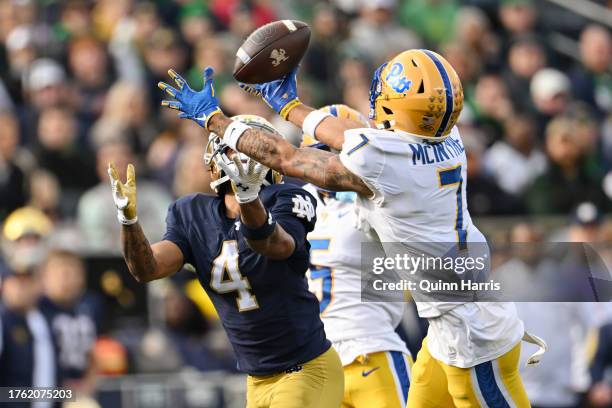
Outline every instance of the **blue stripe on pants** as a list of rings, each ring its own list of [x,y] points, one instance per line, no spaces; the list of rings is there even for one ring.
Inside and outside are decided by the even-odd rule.
[[[395,371],[397,375],[403,394],[404,402],[407,402],[409,386],[410,386],[409,378],[408,373],[408,369],[402,352],[396,351],[391,351],[390,353],[392,357]]]
[[[502,393],[496,381],[491,360],[477,365],[475,368],[476,375],[478,382],[478,386],[485,401],[490,408],[511,408]]]

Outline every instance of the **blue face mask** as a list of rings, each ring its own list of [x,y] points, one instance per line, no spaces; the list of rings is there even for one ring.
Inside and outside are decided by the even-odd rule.
[[[336,192],[335,195],[335,199],[342,202],[352,203],[356,201],[357,195],[355,192],[349,191],[345,191],[341,192]]]

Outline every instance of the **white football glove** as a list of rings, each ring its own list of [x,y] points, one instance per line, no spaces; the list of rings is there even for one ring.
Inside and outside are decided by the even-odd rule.
[[[240,204],[245,204],[256,200],[269,168],[251,158],[248,159],[245,167],[242,161],[239,154],[235,154],[232,159],[234,165],[229,165],[220,160],[218,163],[223,171],[227,174],[231,181],[237,202]]]

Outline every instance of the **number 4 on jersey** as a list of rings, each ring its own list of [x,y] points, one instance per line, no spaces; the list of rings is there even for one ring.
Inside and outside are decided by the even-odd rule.
[[[221,294],[237,291],[237,296],[236,300],[239,312],[243,312],[256,309],[259,307],[255,296],[252,294],[250,284],[247,277],[243,277],[240,273],[238,259],[239,254],[236,241],[224,241],[220,254],[213,262],[210,285],[212,289]]]

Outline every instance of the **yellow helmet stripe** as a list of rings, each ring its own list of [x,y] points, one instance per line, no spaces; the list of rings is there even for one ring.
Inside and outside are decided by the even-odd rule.
[[[440,137],[448,125],[451,115],[453,111],[453,91],[448,74],[444,66],[441,61],[437,58],[435,54],[428,50],[421,50],[425,52],[434,63],[440,74],[445,88],[446,100],[446,109],[440,125],[436,132],[435,137]]]

